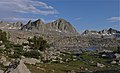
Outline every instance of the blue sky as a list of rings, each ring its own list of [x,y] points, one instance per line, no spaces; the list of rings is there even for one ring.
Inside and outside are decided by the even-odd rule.
[[[38,19],[39,18],[43,19],[46,23],[49,22],[53,21],[59,18],[63,18],[70,22],[79,32],[81,32],[87,29],[92,30],[99,30],[112,27],[113,28],[120,30],[120,0],[0,0],[0,20],[13,21],[21,21],[26,22],[31,19],[32,20]]]

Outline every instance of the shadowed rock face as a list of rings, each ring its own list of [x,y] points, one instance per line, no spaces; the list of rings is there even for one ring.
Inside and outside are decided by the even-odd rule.
[[[37,31],[45,33],[54,33],[58,34],[56,33],[69,34],[78,34],[76,30],[70,23],[65,20],[60,18],[61,19],[56,20],[56,21],[45,24],[44,23],[41,19],[39,19],[33,22],[30,20],[27,24],[23,26],[21,30],[30,31]]]
[[[31,20],[25,25],[20,29],[23,30],[29,30],[33,31],[38,30],[38,31],[44,28],[41,27],[44,26],[44,22],[40,19],[39,19],[33,22]]]

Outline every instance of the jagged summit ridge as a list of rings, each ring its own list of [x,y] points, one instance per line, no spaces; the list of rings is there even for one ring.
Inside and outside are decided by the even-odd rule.
[[[55,21],[51,22],[50,22],[46,24],[44,23],[45,22],[40,19],[37,20],[33,22],[31,20],[25,25],[21,28],[21,30],[30,31],[37,31],[47,33],[55,33],[59,32],[57,33],[71,34],[77,34],[77,32],[75,28],[67,21],[64,19],[60,18]]]
[[[21,28],[23,25],[23,23],[21,22],[12,22],[0,21],[0,29],[9,30],[7,29],[12,30],[10,29],[14,30],[12,29],[16,30],[21,29]]]
[[[60,32],[69,33],[69,34],[73,33],[77,33],[76,29],[68,22],[65,20],[61,18],[59,19],[58,19],[55,21],[47,24],[47,27],[51,28],[49,29],[58,30]]]
[[[100,31],[89,30],[85,30],[82,34],[83,35],[87,36],[85,35],[90,36],[95,36],[93,35],[102,36],[108,36],[117,37],[115,36],[120,37],[120,31],[116,30],[112,28],[108,28],[110,29],[104,29]]]
[[[27,24],[22,27],[21,30],[40,30],[40,27],[43,26],[44,22],[40,19],[37,20],[33,22],[31,21],[33,20],[29,20]]]

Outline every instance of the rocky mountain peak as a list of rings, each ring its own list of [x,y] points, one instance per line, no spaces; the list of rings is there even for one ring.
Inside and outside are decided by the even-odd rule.
[[[31,24],[32,22],[32,20],[29,20],[27,24]]]
[[[12,22],[0,21],[0,29],[5,29],[3,30],[9,29],[13,29],[11,30],[15,29],[13,30],[22,29],[20,28],[24,25],[23,24],[22,22]]]
[[[17,26],[23,26],[23,23],[21,22],[20,22],[13,23]]]
[[[61,18],[60,18],[55,21],[59,22],[67,22],[65,19]]]
[[[66,24],[71,25],[68,21],[62,18],[60,18],[55,21],[54,22],[58,23],[60,26],[60,24],[63,25],[61,24],[66,25],[64,24],[68,25]]]
[[[110,34],[115,33],[120,33],[120,31],[116,30],[112,28],[109,28],[108,31]]]
[[[38,25],[41,25],[45,23],[40,19],[39,19],[34,22],[32,22]]]
[[[112,28],[108,28],[110,29],[104,29],[100,31],[91,31],[87,30],[82,33],[82,35],[87,35],[92,36],[96,35],[102,36],[106,37],[104,36],[109,37],[120,37],[120,31]],[[98,37],[99,36],[97,36],[97,37]]]
[[[106,29],[104,29],[98,32],[101,34],[108,34],[108,30]]]
[[[36,30],[34,31],[40,30],[44,23],[41,19],[39,19],[33,22],[30,20],[29,20],[27,24],[22,27],[21,30],[31,30],[29,31],[34,30]]]
[[[92,30],[86,30],[80,35],[89,35],[98,34],[98,31]]]
[[[77,32],[75,28],[68,22],[64,19],[60,18],[56,20],[56,21],[48,23],[47,26],[51,29],[61,32],[68,34],[76,34]]]
[[[27,24],[22,27],[22,31],[24,28],[24,30],[28,30],[32,31],[33,29],[39,31],[40,32],[41,31],[45,33],[54,33],[59,34],[57,33],[66,34],[78,34],[75,28],[68,22],[64,19],[60,18],[56,20],[56,21],[45,24],[41,19],[39,19],[33,22],[29,21]]]
[[[26,25],[30,27],[31,25],[32,27],[32,22],[33,21],[29,20]]]

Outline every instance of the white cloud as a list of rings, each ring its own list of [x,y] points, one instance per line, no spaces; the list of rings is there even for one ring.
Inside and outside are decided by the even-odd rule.
[[[29,20],[36,21],[34,20],[40,19],[45,22],[46,21],[42,18],[27,18],[15,17],[10,17],[8,18],[3,18],[3,20],[12,21],[17,21],[28,22]]]
[[[35,4],[32,0],[32,3],[34,3],[36,7],[37,6],[42,6],[43,8],[50,9],[55,9],[51,6],[49,6],[45,3],[36,1]],[[37,2],[37,3],[36,4],[36,2]]]
[[[112,17],[110,18],[106,19],[111,22],[120,22],[120,17]]]
[[[10,12],[25,13],[38,14],[45,15],[54,14],[58,14],[58,11],[55,9],[53,9],[55,8],[45,3],[40,1],[28,0],[0,0],[0,7],[1,11],[5,12],[6,11]]]

